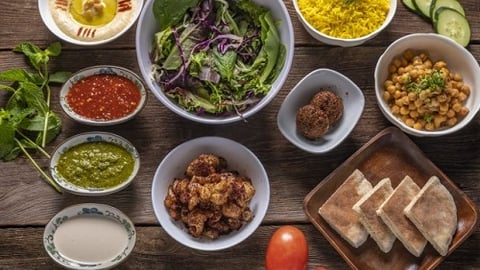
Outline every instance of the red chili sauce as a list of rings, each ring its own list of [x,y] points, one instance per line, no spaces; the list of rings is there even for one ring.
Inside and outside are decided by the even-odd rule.
[[[136,85],[130,80],[121,76],[106,74],[92,75],[85,78],[72,85],[66,96],[67,102],[74,112],[86,118],[100,120],[111,120],[123,117],[134,111],[140,102],[140,92]]]

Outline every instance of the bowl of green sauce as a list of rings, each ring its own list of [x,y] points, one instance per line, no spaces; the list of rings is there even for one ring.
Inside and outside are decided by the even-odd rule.
[[[50,166],[50,170],[52,177],[63,190],[78,195],[92,196],[107,195],[121,190],[125,188],[133,181],[140,167],[140,160],[139,153],[131,142],[120,136],[112,133],[104,132],[88,132],[76,135],[68,139],[60,145],[51,157]]]

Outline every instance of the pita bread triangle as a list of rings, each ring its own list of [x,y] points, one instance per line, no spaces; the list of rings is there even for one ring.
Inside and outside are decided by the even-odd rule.
[[[380,249],[385,253],[388,253],[392,248],[396,238],[395,236],[388,227],[377,214],[376,211],[393,191],[391,184],[390,178],[384,178],[369,192],[360,199],[352,208],[359,214],[359,220],[366,229],[372,238],[377,244]]]
[[[409,205],[404,210],[405,215],[412,221],[423,235],[442,256],[446,256],[452,239],[457,227],[457,211],[455,203],[451,194],[436,176],[432,176],[417,195],[413,199]]]
[[[409,176],[405,176],[401,183],[397,186],[384,203],[380,207],[377,211],[377,213],[394,234],[402,243],[408,251],[417,257],[421,255],[427,243],[427,241],[413,223],[404,215],[403,211],[405,208],[420,191],[418,186]]]
[[[372,189],[372,185],[364,176],[357,168],[344,182],[328,199],[319,209],[318,212],[329,225],[343,238],[351,245],[356,248],[363,244],[368,239],[368,233],[361,223],[360,223],[358,214],[352,209],[353,205],[364,195]]]

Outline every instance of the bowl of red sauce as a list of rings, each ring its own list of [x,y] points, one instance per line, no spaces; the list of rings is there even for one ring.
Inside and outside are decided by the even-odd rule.
[[[141,111],[144,106],[147,96],[145,87],[140,77],[132,71],[122,67],[121,66],[95,66],[80,70],[71,76],[64,84],[60,92],[60,104],[65,113],[73,119],[83,124],[97,126],[103,126],[119,124],[127,121],[131,119]]]

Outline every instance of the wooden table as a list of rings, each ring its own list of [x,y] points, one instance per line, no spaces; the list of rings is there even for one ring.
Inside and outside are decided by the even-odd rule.
[[[265,253],[268,241],[275,229],[282,225],[293,224],[306,233],[310,251],[308,269],[321,265],[334,269],[345,269],[349,267],[322,235],[311,225],[303,211],[303,201],[306,194],[339,165],[381,130],[391,125],[379,110],[374,93],[374,67],[379,56],[392,41],[407,34],[418,32],[434,32],[430,23],[410,12],[399,1],[398,11],[390,26],[376,38],[361,46],[350,48],[326,46],[310,37],[296,18],[291,0],[286,0],[295,31],[295,56],[290,74],[280,93],[267,107],[244,123],[221,126],[208,126],[184,120],[166,108],[150,92],[147,105],[135,120],[114,127],[98,128],[81,125],[67,118],[58,105],[58,87],[54,87],[53,105],[64,121],[62,132],[48,148],[50,152],[66,138],[84,131],[99,130],[115,132],[133,142],[141,154],[142,166],[133,184],[125,190],[116,194],[98,198],[83,197],[57,193],[41,179],[40,175],[23,156],[13,162],[0,162],[0,269],[59,269],[43,249],[42,236],[46,223],[60,210],[70,205],[85,202],[107,203],[125,212],[135,223],[138,235],[134,253],[117,269],[263,269]],[[240,142],[253,151],[263,163],[270,177],[271,193],[270,205],[263,223],[253,235],[238,246],[220,252],[201,252],[187,248],[177,243],[162,230],[153,213],[150,194],[153,175],[162,158],[175,146],[190,139],[209,135],[223,136]],[[336,70],[351,78],[363,91],[366,101],[365,110],[357,126],[341,145],[327,154],[315,155],[301,151],[287,141],[278,130],[276,123],[277,112],[286,95],[303,76],[317,68],[328,68]],[[457,133],[439,138],[411,138],[431,160],[452,179],[476,204],[480,206],[480,119],[477,115],[470,125]],[[13,53],[11,49],[20,42],[28,41],[43,47],[58,40],[43,24],[38,12],[37,1],[3,1],[0,10],[0,70],[28,66],[22,55]],[[53,61],[52,69],[72,71],[98,64],[109,64],[123,66],[139,73],[134,48],[135,26],[119,39],[106,45],[91,48],[65,44],[61,56]],[[442,263],[439,269],[480,269],[480,232],[478,228],[470,238]],[[480,60],[480,3],[475,0],[460,0],[465,7],[472,30],[472,42],[468,48],[476,58]],[[47,170],[48,160],[38,155],[39,163]],[[3,108],[6,97],[2,92],[0,102]]]

